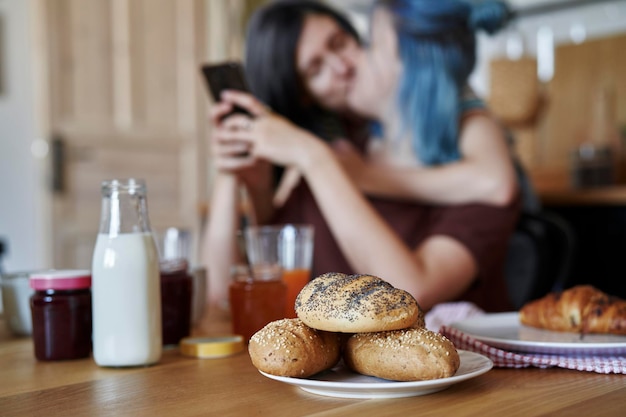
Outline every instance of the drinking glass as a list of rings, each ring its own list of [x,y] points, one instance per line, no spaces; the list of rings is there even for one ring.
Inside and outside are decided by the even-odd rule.
[[[189,270],[189,261],[191,238],[189,231],[174,227],[169,227],[163,233],[157,234],[157,246],[159,250],[160,260],[162,319],[163,346],[177,346],[181,339],[190,335],[194,309],[195,281],[194,277]]]
[[[296,297],[304,286],[308,283],[311,277],[311,269],[313,253],[313,245],[314,229],[312,225],[298,224],[287,224],[285,225],[251,226],[245,230],[246,250],[251,267],[254,274],[263,273],[264,269],[279,266],[282,270],[282,279],[287,287],[287,294],[285,306],[285,318],[296,318],[294,306]]]
[[[8,327],[14,335],[21,336],[30,336],[32,333],[32,326],[30,306],[30,298],[34,291],[29,285],[29,277],[32,272],[22,272],[18,273],[10,273],[0,274],[0,288],[2,295],[2,301],[4,312],[4,318]]]
[[[190,262],[191,249],[191,233],[187,230],[174,227],[169,227],[157,237],[157,244],[159,251],[161,261],[165,261],[179,259],[185,259]]]

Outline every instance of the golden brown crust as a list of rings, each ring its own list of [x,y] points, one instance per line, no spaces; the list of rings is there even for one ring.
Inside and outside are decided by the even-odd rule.
[[[521,323],[529,326],[551,330],[587,333],[604,333],[626,335],[626,301],[618,298],[609,296],[603,292],[589,285],[580,285],[559,293],[551,293],[540,299],[528,303],[522,307],[519,314]]]
[[[298,317],[309,326],[318,329],[329,331],[350,333],[383,331],[401,329],[414,325],[422,313],[416,301],[408,292],[395,288],[387,282],[379,278],[369,275],[349,275],[338,273],[326,273],[314,279],[305,286],[297,297],[295,306]]]
[[[401,381],[409,381],[428,380],[449,377],[455,374],[460,365],[460,358],[452,342],[442,335],[423,328],[409,328],[409,329],[372,333],[362,333],[353,335],[347,342],[343,357],[347,366],[356,372],[390,380]]]
[[[253,364],[258,369],[272,375],[304,378],[333,367],[339,360],[340,356],[341,342],[338,334],[313,329],[307,326],[298,319],[284,319],[270,323],[253,335],[249,342],[248,351]]]

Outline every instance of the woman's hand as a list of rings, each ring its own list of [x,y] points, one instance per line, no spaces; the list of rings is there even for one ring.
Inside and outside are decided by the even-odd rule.
[[[295,125],[286,119],[272,112],[252,96],[246,93],[231,91],[227,91],[221,96],[225,103],[231,106],[237,105],[245,109],[252,114],[253,118],[236,115],[223,120],[216,132],[216,138],[226,155],[232,158],[235,153],[239,152],[247,146],[250,152],[248,157],[240,160],[238,167],[242,167],[246,164],[253,164],[259,160],[265,160],[282,166],[293,166],[304,169],[311,163],[311,159],[315,154],[315,150],[324,144],[311,134]]]
[[[215,165],[219,170],[235,172],[249,168],[253,165],[251,158],[245,158],[249,152],[249,144],[239,141],[221,141],[218,134],[214,134],[211,138],[211,149]],[[230,118],[234,119],[239,122],[236,124],[230,123],[229,128],[233,129],[239,126],[244,126],[249,122],[249,118],[241,115],[233,115],[224,120],[224,117],[232,110],[233,106],[230,102],[219,101],[211,109],[210,114],[210,118],[216,132],[218,133],[227,126],[223,123]]]
[[[236,188],[240,185],[244,185],[247,190],[253,212],[251,216],[253,220],[263,222],[271,218],[273,211],[272,200],[274,191],[273,170],[270,162],[256,158],[251,155],[251,148],[250,143],[230,138],[235,134],[246,129],[252,122],[251,118],[240,113],[230,114],[233,108],[233,103],[229,101],[220,101],[212,107],[210,117],[214,127],[212,133],[210,145],[214,164],[218,170],[217,183],[227,183]],[[259,114],[264,110],[261,104],[254,114]],[[226,206],[239,204],[231,202]],[[220,201],[225,201],[229,199],[223,197]]]
[[[250,189],[263,188],[271,188],[271,166],[267,162],[257,160],[250,156],[250,146],[247,142],[239,141],[225,141],[220,139],[220,135],[225,135],[224,131],[242,129],[251,124],[251,119],[243,114],[233,114],[225,119],[224,117],[231,112],[233,105],[229,102],[222,101],[217,103],[211,108],[210,117],[214,127],[214,132],[211,138],[210,146],[214,165],[220,172],[234,175]]]

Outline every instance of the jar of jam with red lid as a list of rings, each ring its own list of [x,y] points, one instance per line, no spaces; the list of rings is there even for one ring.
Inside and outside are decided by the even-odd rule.
[[[92,322],[91,299],[91,272],[86,270],[54,270],[30,275],[30,285],[35,291],[30,300],[33,329],[33,338],[35,355],[38,360],[46,361],[75,359],[89,357],[91,350]]]
[[[192,295],[192,278],[188,271],[188,263],[185,259],[179,258],[169,260],[161,261],[160,266],[162,322],[162,345],[167,346],[178,345],[181,339],[190,335],[191,327]]]

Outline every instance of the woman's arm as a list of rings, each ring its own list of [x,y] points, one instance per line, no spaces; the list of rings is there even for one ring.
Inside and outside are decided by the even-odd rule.
[[[252,206],[254,222],[265,222],[273,215],[274,209],[272,201],[274,191],[272,167],[267,161],[255,161],[249,157],[249,145],[240,141],[220,142],[216,135],[212,136],[211,145],[213,162],[218,171],[235,174],[240,183],[246,188]],[[216,131],[223,127],[222,118],[232,110],[232,104],[227,102],[219,102],[211,109],[211,120]],[[245,129],[249,124],[249,120],[246,116],[235,115],[228,117],[229,123],[228,129]]]
[[[297,167],[307,182],[319,207],[343,253],[356,271],[376,275],[412,293],[424,308],[428,309],[438,302],[453,299],[467,289],[476,275],[477,266],[468,249],[452,238],[437,236],[428,239],[416,249],[407,247],[372,207],[346,173],[330,147],[307,131],[298,128],[282,118],[268,113],[252,96],[234,93],[226,97],[257,115],[250,130],[221,129],[218,134],[223,141],[243,141],[249,143],[252,157],[271,161],[278,164]]]
[[[228,288],[230,277],[230,271],[237,258],[236,243],[236,233],[239,222],[238,200],[239,184],[235,175],[222,172],[218,172],[214,182],[211,200],[209,219],[205,232],[202,257],[210,275],[207,288],[207,294],[209,305],[224,308],[228,298]]]
[[[478,114],[466,118],[461,127],[460,145],[463,158],[457,162],[435,167],[397,167],[388,165],[369,163],[362,159],[347,141],[341,141],[334,146],[348,172],[360,189],[367,194],[385,197],[405,199],[438,204],[456,204],[481,203],[504,207],[513,200],[517,192],[517,182],[512,160],[501,127],[486,114]]]
[[[413,294],[423,308],[428,309],[440,302],[454,299],[467,290],[477,273],[477,264],[467,248],[452,238],[443,236],[435,236],[428,238],[417,248],[413,250],[405,245],[371,206],[345,173],[330,149],[325,144],[317,142],[318,150],[310,150],[299,165],[326,220],[343,253],[356,271],[376,275]]]
[[[210,272],[211,277],[208,288],[208,302],[213,306],[223,307],[227,299],[231,267],[238,261],[239,256],[236,239],[241,214],[240,189],[242,185],[246,187],[253,211],[253,221],[267,221],[273,213],[272,194],[271,166],[266,162],[252,163],[250,159],[244,156],[249,150],[247,144],[242,142],[221,143],[214,134],[211,140],[211,148],[214,166],[217,170],[210,202],[209,218],[203,238],[203,248],[202,259]],[[228,103],[217,103],[211,111],[212,124],[219,130],[222,116],[230,111],[232,106]]]

